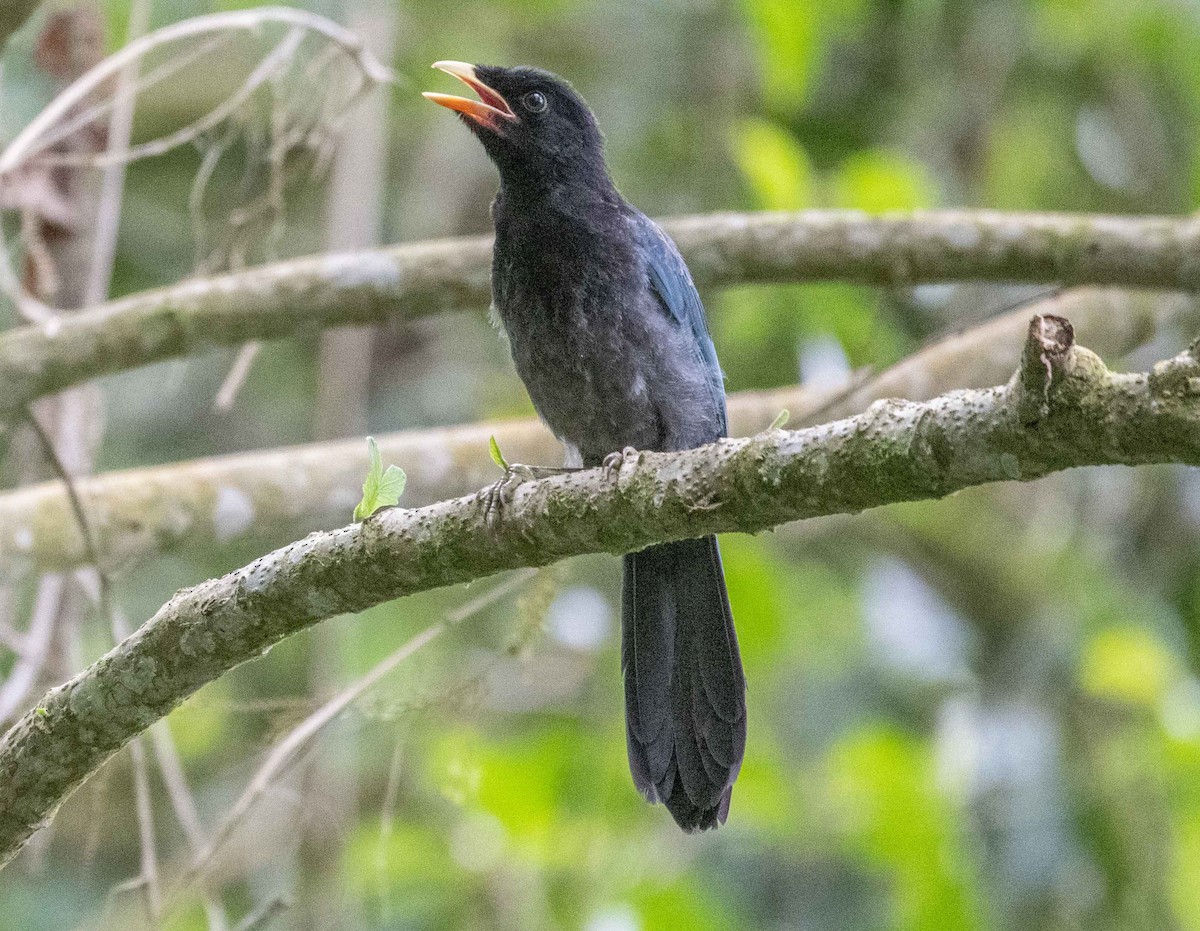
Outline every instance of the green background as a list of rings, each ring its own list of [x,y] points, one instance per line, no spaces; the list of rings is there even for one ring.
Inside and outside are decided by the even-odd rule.
[[[233,917],[283,891],[294,901],[271,927],[685,929],[1200,929],[1200,481],[1191,470],[1080,470],[1032,484],[979,488],[939,501],[722,540],[749,686],[750,738],[726,828],[690,838],[636,796],[626,768],[618,648],[618,561],[597,556],[550,569],[413,658],[340,719],[243,824],[216,879]],[[385,8],[399,80],[388,95],[384,242],[486,231],[495,174],[470,134],[418,92],[454,89],[428,66],[435,59],[537,64],[568,76],[598,112],[619,188],[651,216],[741,209],[986,207],[995,209],[1188,213],[1200,198],[1200,7],[1182,0],[715,0],[482,2],[413,0]],[[204,690],[168,719],[206,824],[217,824],[271,745],[325,697],[493,582],[406,599],[297,637]],[[739,288],[704,296],[731,392],[890,364],[942,333],[1009,306],[1030,290],[946,285],[893,292],[835,285]],[[232,412],[211,410],[233,353],[173,362],[104,381],[109,420],[99,467],[111,469],[311,440],[319,342],[315,336],[265,346]],[[139,869],[128,754],[113,762],[61,809],[50,838],[0,874],[0,927],[129,927],[141,913],[136,896],[108,892]],[[481,313],[462,313],[382,329],[370,358],[369,430],[378,432],[531,413],[504,347]],[[171,283],[194,270],[198,245],[186,201],[202,152],[187,148],[130,169],[114,293]],[[177,589],[253,559],[255,546],[204,551],[184,547],[115,580],[121,605],[140,622]],[[192,120],[228,89],[222,61],[202,62],[141,100],[135,136],[145,139]],[[296,166],[278,239],[255,244],[251,261],[322,250],[327,189]],[[8,47],[0,138],[10,138],[53,92],[29,61],[38,19]],[[244,199],[254,147],[239,138],[208,188],[210,226],[220,238],[230,206]],[[154,786],[164,876],[176,876],[187,852],[158,782]],[[154,24],[250,5],[157,0]],[[1139,367],[1175,352],[1195,334],[1184,329],[1112,366]],[[206,927],[198,900],[190,894],[166,924],[174,931]],[[97,657],[109,641],[99,621],[83,614],[82,656]],[[102,4],[111,49],[125,36],[128,3]],[[305,104],[282,94],[275,107],[298,112]],[[337,19],[334,3],[309,7]]]

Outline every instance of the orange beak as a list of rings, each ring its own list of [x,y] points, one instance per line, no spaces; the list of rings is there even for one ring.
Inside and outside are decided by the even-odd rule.
[[[435,62],[432,67],[456,77],[477,93],[480,99],[476,100],[447,94],[424,92],[423,96],[435,103],[460,113],[465,117],[494,131],[498,131],[504,122],[515,120],[516,116],[504,97],[479,80],[474,65],[463,62],[445,60]]]

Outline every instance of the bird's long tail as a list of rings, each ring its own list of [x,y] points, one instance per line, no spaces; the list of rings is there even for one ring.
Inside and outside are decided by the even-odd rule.
[[[678,824],[688,832],[716,827],[727,819],[733,783],[741,766],[746,740],[745,682],[716,537],[661,544],[624,557],[622,663],[625,689],[628,754],[635,785],[650,802],[664,802]]]

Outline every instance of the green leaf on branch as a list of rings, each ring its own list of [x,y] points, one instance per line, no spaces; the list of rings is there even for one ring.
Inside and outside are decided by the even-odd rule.
[[[396,465],[389,465],[386,470],[383,468],[381,456],[376,439],[368,436],[369,464],[368,472],[363,485],[363,497],[354,510],[354,521],[363,521],[379,509],[397,504],[404,490],[406,483],[406,473]]]
[[[767,429],[771,431],[782,429],[786,425],[790,418],[790,411],[784,408],[775,418]]]
[[[490,455],[494,463],[501,469],[507,472],[509,468],[509,464],[502,453],[494,434],[489,438],[489,449]]]

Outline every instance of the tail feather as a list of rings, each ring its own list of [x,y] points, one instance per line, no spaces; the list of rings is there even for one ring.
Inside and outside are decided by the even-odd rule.
[[[650,802],[663,802],[681,827],[690,832],[715,827],[727,818],[733,783],[741,766],[746,736],[745,683],[716,538],[710,537],[655,546],[624,558],[622,661],[626,696],[627,746],[635,785]]]

